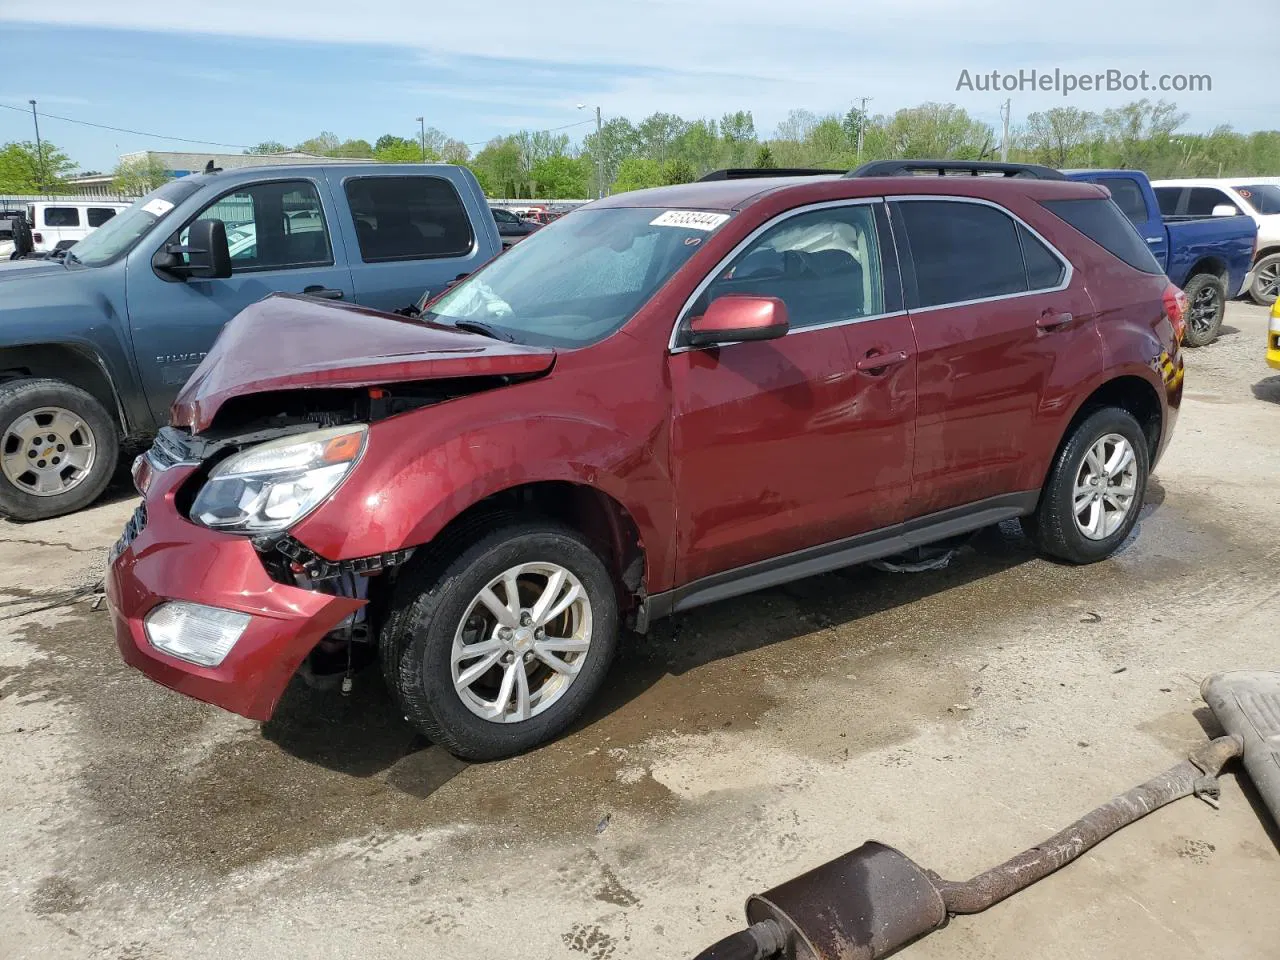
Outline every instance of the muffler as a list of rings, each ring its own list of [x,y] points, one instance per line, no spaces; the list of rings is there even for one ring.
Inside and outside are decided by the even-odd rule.
[[[872,841],[779,886],[749,898],[746,905],[748,927],[708,948],[695,960],[877,960],[946,924],[952,915],[978,913],[1060,869],[1115,832],[1167,804],[1193,794],[1215,805],[1219,795],[1217,778],[1225,764],[1243,753],[1245,765],[1274,817],[1280,822],[1280,673],[1239,673],[1219,674],[1206,680],[1201,692],[1227,734],[1203,745],[1183,762],[1102,805],[1042,843],[969,880],[960,882],[945,880],[891,847]]]

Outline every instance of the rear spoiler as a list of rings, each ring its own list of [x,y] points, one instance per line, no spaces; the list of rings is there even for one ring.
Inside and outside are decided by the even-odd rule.
[[[1049,180],[1068,180],[1066,176],[1058,170],[1043,165],[1003,162],[956,160],[880,160],[867,163],[845,174],[846,178],[930,175],[942,176],[953,175],[984,176]]]

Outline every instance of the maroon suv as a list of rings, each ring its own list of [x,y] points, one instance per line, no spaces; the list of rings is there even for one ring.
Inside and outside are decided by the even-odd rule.
[[[134,471],[144,500],[113,553],[108,588],[124,659],[168,687],[256,719],[268,718],[294,673],[348,675],[377,655],[392,693],[412,724],[458,755],[485,760],[525,750],[562,732],[601,688],[626,625],[643,632],[655,618],[801,577],[897,553],[1016,517],[1042,552],[1075,564],[1107,558],[1133,530],[1151,467],[1169,440],[1181,394],[1181,301],[1129,222],[1099,186],[1023,176],[828,176],[728,179],[623,194],[582,208],[547,227],[436,299],[416,321],[300,297],[270,296],[231,322],[175,404],[172,421]]]

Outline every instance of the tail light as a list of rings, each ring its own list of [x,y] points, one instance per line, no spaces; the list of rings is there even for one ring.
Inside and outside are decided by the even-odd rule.
[[[1169,319],[1173,327],[1176,341],[1180,346],[1185,332],[1188,303],[1185,293],[1171,282],[1166,287],[1162,297],[1165,314]]]
[[[40,244],[44,243],[42,234],[40,232],[36,232],[32,234],[32,239],[35,244]]]

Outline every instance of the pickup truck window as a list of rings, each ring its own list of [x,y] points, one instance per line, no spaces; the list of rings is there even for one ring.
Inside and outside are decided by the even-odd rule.
[[[812,211],[787,218],[766,231],[733,260],[702,293],[689,311],[690,317],[702,314],[714,298],[735,294],[777,297],[786,303],[790,327],[797,328],[879,315],[885,313],[881,260],[872,205],[865,203]]]
[[[651,208],[608,208],[578,211],[537,232],[440,297],[424,318],[442,324],[477,319],[515,342],[578,348],[603,339],[619,329],[722,224],[691,226],[661,221],[673,213]]]
[[[1184,188],[1178,187],[1153,187],[1162,216],[1170,217],[1177,215],[1178,208],[1181,197],[1186,192]]]
[[[287,269],[329,264],[333,262],[320,199],[314,185],[308,181],[277,181],[250,185],[225,194],[203,209],[195,219],[219,219],[225,224],[233,274],[265,270]],[[178,241],[186,244],[188,230],[184,226]]]
[[[80,223],[79,211],[74,207],[48,207],[44,209],[43,225],[49,227],[78,227]]]
[[[170,213],[173,208],[202,187],[195,178],[188,180],[182,178],[165,184],[140,199],[75,245],[73,263],[85,266],[99,266],[110,262],[126,253]]]
[[[919,308],[930,307],[1026,292],[1028,283],[1015,221],[992,206],[970,202],[910,200],[897,203],[896,210],[903,218],[915,268]]]
[[[1237,193],[1260,215],[1273,215],[1280,214],[1280,187],[1267,184],[1261,184],[1235,188]]]
[[[456,190],[448,180],[437,177],[411,176],[407,177],[365,177],[346,180],[345,190],[354,220],[362,260],[367,263],[465,256],[471,251],[474,241],[470,219]]]
[[[1041,201],[1044,207],[1116,257],[1138,270],[1153,275],[1162,275],[1164,270],[1155,259],[1132,223],[1122,213],[1117,205],[1108,199],[1093,199],[1051,200]]]
[[[1096,183],[1109,189],[1112,197],[1123,213],[1134,223],[1146,223],[1151,219],[1142,189],[1134,179],[1116,177],[1118,178],[1101,178]]]
[[[1234,208],[1237,214],[1240,213],[1239,207],[1229,195],[1221,189],[1208,187],[1196,187],[1190,189],[1184,215],[1194,217],[1210,217],[1214,208],[1220,205],[1228,205]]]

